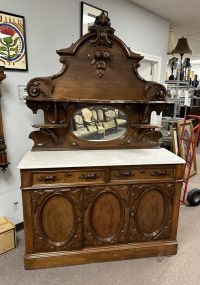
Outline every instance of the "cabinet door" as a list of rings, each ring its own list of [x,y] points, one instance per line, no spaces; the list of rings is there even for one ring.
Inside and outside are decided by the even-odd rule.
[[[82,247],[82,193],[80,189],[76,188],[65,188],[61,189],[55,189],[57,190],[49,189],[37,190],[31,191],[32,208],[33,224],[33,248],[35,252],[42,251],[55,251],[73,249],[77,249]]]
[[[129,242],[142,241],[158,240],[165,239],[169,239],[171,234],[172,220],[174,197],[175,184],[164,183],[162,184],[155,184],[133,185],[131,189],[131,198],[130,215],[129,238]]]
[[[129,208],[130,186],[124,185],[116,186],[111,186],[85,187],[84,192],[84,242],[85,246],[97,246],[109,244],[122,243],[126,243],[128,240],[128,230],[129,212]]]

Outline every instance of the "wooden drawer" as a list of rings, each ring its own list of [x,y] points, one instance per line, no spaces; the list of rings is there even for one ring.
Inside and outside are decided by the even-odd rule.
[[[128,167],[125,167],[121,168],[111,169],[110,174],[110,180],[113,181],[117,181],[122,180],[129,181],[141,179],[159,179],[157,178],[163,179],[167,179],[171,180],[175,179],[175,169],[174,167],[160,168],[147,168],[149,167],[142,168]]]
[[[102,183],[106,183],[106,171],[104,170],[93,170],[87,169],[84,171],[71,170],[67,171],[63,170],[64,171],[43,171],[33,172],[31,175],[31,185],[42,185],[63,184],[79,184]]]

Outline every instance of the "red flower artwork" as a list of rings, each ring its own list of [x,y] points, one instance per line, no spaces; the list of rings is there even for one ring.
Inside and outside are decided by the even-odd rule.
[[[12,29],[6,26],[1,26],[0,29],[0,33],[7,35],[12,37],[16,32]]]

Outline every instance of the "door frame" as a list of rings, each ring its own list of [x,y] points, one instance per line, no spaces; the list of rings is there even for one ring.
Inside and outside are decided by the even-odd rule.
[[[161,81],[161,71],[162,61],[162,57],[157,56],[149,54],[148,54],[141,52],[135,52],[141,54],[143,57],[144,55],[144,57],[142,61],[152,63],[154,65],[153,76],[153,81],[158,82],[160,83]]]

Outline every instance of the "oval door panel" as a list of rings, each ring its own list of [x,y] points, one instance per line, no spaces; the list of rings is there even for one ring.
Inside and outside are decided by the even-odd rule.
[[[118,197],[114,194],[110,193],[104,193],[100,195],[95,200],[92,206],[91,213],[91,222],[96,238],[103,241],[104,240],[111,240],[115,238],[117,236],[121,229],[122,225],[123,215],[121,207],[121,204]]]
[[[164,202],[162,194],[158,191],[153,189],[152,189],[145,191],[142,195],[139,201],[136,212],[136,220],[137,226],[140,232],[144,234],[152,234],[156,231],[158,230],[159,231],[163,221],[164,215]]]
[[[40,219],[44,234],[46,235],[46,238],[55,243],[61,243],[66,242],[72,237],[74,233],[75,217],[74,212],[74,208],[72,204],[65,196],[61,195],[54,195],[47,199],[43,205],[40,216]]]

